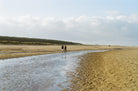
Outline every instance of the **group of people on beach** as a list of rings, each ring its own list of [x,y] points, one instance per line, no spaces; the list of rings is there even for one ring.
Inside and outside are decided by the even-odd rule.
[[[62,45],[61,48],[62,53],[63,52],[67,52],[67,46],[66,45]]]

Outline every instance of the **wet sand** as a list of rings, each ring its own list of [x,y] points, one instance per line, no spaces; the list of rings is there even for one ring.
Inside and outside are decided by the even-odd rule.
[[[55,53],[61,53],[61,46],[59,45],[46,45],[48,46],[42,45],[0,45],[0,59],[12,58],[19,57],[29,56],[36,55],[48,54]],[[67,45],[67,50],[70,51],[74,51],[89,50],[96,50],[111,49],[118,49],[127,48],[129,47],[123,46],[104,46],[100,45],[102,46],[96,45]]]
[[[114,50],[105,52],[95,53],[89,53],[85,55],[82,57],[80,57],[81,61],[79,63],[79,67],[75,70],[77,71],[76,73],[72,73],[71,75],[73,79],[71,81],[71,85],[69,86],[71,89],[70,91],[138,91],[138,50],[134,49],[136,50]],[[64,91],[68,91],[67,89],[62,90]]]

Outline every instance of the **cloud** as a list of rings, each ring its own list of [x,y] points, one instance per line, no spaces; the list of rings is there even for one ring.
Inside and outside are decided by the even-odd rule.
[[[113,16],[108,16],[102,17],[98,16],[90,17],[86,16],[74,17],[61,18],[49,17],[37,17],[29,15],[25,16],[13,17],[4,17],[0,16],[0,35],[5,36],[17,36],[30,37],[41,38],[50,39],[65,40],[79,42],[93,44],[104,44],[123,45],[138,45],[138,20],[138,15],[134,14],[136,15],[131,15],[127,16],[123,15]]]
[[[104,12],[110,15],[120,15],[122,14],[118,11],[106,11]]]

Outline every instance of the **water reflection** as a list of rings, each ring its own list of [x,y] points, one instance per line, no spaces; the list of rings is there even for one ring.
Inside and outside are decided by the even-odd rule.
[[[75,52],[61,53],[51,54],[35,56],[19,58],[9,59],[4,60],[0,60],[0,91],[60,91],[61,89],[68,88],[66,87],[70,84],[69,80],[71,79],[68,74],[69,73],[75,72],[75,68],[79,65],[76,64],[79,62],[78,56],[82,55],[89,52],[100,52],[98,51],[77,51],[79,52]]]

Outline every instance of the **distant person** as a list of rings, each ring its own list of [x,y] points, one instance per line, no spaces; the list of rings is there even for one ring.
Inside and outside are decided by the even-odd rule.
[[[67,52],[67,46],[65,44],[64,51]]]
[[[61,49],[62,53],[64,50],[64,46],[62,44]]]

